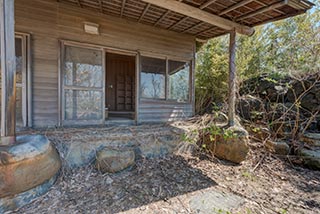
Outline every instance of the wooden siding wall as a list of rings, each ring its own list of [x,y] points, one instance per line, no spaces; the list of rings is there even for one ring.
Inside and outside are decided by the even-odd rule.
[[[75,41],[86,43],[138,51],[142,53],[151,53],[189,59],[193,58],[195,38],[191,36],[188,36],[144,25],[105,15],[70,5],[59,3],[54,0],[15,0],[16,31],[31,34],[32,73],[33,113],[33,124],[37,127],[45,127],[58,125],[59,117],[59,85],[58,81],[59,73],[58,65],[60,50],[59,39]],[[192,104],[174,106],[174,104],[160,104],[156,102],[140,102],[139,120],[146,121],[151,120],[151,115],[157,115],[155,118],[159,117],[159,121],[167,120],[175,114],[169,114],[178,108],[183,111],[183,115],[189,115],[192,110]],[[100,35],[92,35],[84,33],[82,23],[86,21],[92,22],[100,24]]]
[[[186,119],[187,118],[193,115],[193,107],[191,104],[183,103],[172,103],[160,100],[145,100],[140,102],[139,113],[139,122],[142,123],[147,122],[145,123],[162,122],[167,122]]]

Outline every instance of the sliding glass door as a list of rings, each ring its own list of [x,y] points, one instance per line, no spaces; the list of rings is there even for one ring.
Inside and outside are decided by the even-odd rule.
[[[63,106],[62,112],[63,124],[68,125],[85,125],[100,124],[104,123],[104,100],[105,96],[104,83],[104,74],[103,51],[100,49],[87,48],[64,45],[64,53],[62,70],[63,68],[63,92],[62,90],[63,96],[62,102]]]

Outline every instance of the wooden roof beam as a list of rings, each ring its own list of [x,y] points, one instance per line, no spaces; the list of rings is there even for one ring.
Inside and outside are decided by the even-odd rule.
[[[223,15],[234,10],[239,8],[255,0],[243,0],[245,1],[241,1],[235,4],[228,8],[227,8],[219,13],[219,16]]]
[[[144,16],[147,12],[151,4],[148,3],[145,8],[140,17],[139,18],[138,22],[140,22],[143,18]]]
[[[257,1],[255,2],[263,6],[267,6],[269,5],[260,1]],[[286,13],[280,10],[276,9],[273,10],[281,14],[286,14]]]
[[[77,2],[78,6],[82,8],[82,5],[80,1],[81,0],[77,0]]]
[[[200,6],[200,7],[198,8],[203,9],[209,6],[218,0],[210,0]]]
[[[100,12],[103,13],[103,5],[102,0],[98,0],[99,5],[100,9]]]
[[[184,17],[177,22],[172,25],[168,28],[166,29],[170,29],[169,30],[173,28],[187,20],[187,19],[190,17],[186,16]]]
[[[288,4],[292,7],[296,9],[301,10],[306,9],[301,5],[299,5],[299,3],[293,1],[289,1]]]
[[[283,6],[288,4],[288,0],[283,0],[285,1],[278,2],[270,5],[249,13],[247,14],[245,14],[241,16],[236,19],[238,21],[248,18],[252,17],[265,12],[276,9]]]
[[[126,2],[126,0],[122,0],[122,4],[121,8],[120,17],[124,16],[123,15]]]
[[[229,31],[236,29],[237,32],[241,34],[247,35],[251,35],[254,33],[254,29],[248,26],[243,25],[221,17],[207,12],[200,9],[175,0],[142,0],[142,1],[170,10],[181,14],[187,16],[191,17],[200,21],[202,21],[216,26]]]
[[[204,24],[204,22],[200,22],[188,28],[183,30],[182,33],[188,32],[189,31],[200,26]]]
[[[156,22],[154,25],[155,26],[159,24],[170,12],[170,10],[167,10]]]
[[[206,33],[216,29],[218,28],[214,26],[215,27],[210,27],[204,30],[197,33],[196,36],[198,36],[202,34],[202,33]]]
[[[174,24],[172,25],[168,28],[166,29],[171,29],[187,20],[189,17],[187,16],[183,18]],[[203,9],[210,5],[216,1],[218,0],[211,0],[203,4],[198,8]],[[179,0],[180,2],[183,0]]]

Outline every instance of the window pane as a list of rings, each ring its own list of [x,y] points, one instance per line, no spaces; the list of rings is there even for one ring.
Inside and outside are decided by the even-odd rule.
[[[102,55],[101,51],[82,48],[75,47],[71,47],[67,46],[65,52],[64,73],[64,77],[65,85],[72,86],[96,87],[102,87],[103,81]]]
[[[141,83],[140,85],[141,97],[146,98],[165,99],[165,85],[166,65],[166,61],[162,59],[158,59],[149,57],[141,57]]]
[[[22,110],[23,106],[22,101],[22,87],[16,87],[16,122],[18,126],[23,126],[23,119]]]
[[[16,82],[17,84],[22,83],[22,70],[23,66],[22,51],[22,39],[20,38],[15,38],[15,46],[16,62]]]
[[[169,60],[169,99],[177,100],[179,102],[188,102],[189,98],[189,89],[190,67],[190,63],[175,61],[173,61]]]
[[[66,104],[65,113],[65,119],[70,120],[98,120],[102,119],[102,98],[103,96],[101,91],[85,91],[69,90],[65,90],[65,106]]]

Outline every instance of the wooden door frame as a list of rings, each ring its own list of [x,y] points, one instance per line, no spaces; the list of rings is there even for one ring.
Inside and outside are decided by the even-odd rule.
[[[23,127],[32,127],[32,84],[31,63],[31,35],[28,33],[19,32],[15,32],[15,38],[17,38],[21,39],[22,43],[22,65],[23,63],[22,70],[22,87],[21,85],[22,91],[22,111]]]
[[[138,123],[139,93],[139,89],[140,89],[139,85],[140,61],[140,55],[138,51],[118,48],[113,47],[81,42],[71,40],[59,39],[60,46],[58,62],[58,97],[59,95],[58,102],[58,106],[59,110],[58,111],[59,115],[58,126],[67,125],[76,125],[74,124],[66,124],[64,118],[64,112],[65,106],[64,108],[65,103],[64,98],[65,97],[64,93],[63,70],[64,57],[64,52],[65,46],[70,46],[84,48],[94,49],[101,50],[102,52],[103,80],[104,78],[103,85],[104,94],[103,99],[103,120],[101,124],[104,125],[105,123],[105,107],[106,77],[106,53],[113,53],[123,55],[134,56],[136,65],[135,66],[135,82],[136,86],[135,107],[135,116],[134,120],[136,124]],[[76,122],[81,125],[86,125],[84,120],[84,124]]]
[[[105,122],[105,113],[104,109],[105,95],[104,96],[105,90],[105,60],[103,60],[105,57],[105,53],[101,47],[89,44],[84,44],[84,43],[65,40],[60,40],[60,50],[59,63],[58,61],[59,67],[59,100],[59,126],[64,125],[70,126],[77,125],[103,125]],[[102,103],[103,103],[101,107],[102,109],[102,119],[100,120],[65,120],[65,86],[63,77],[64,75],[64,69],[63,69],[65,54],[65,47],[68,47],[66,46],[70,47],[85,48],[93,50],[101,51],[102,63],[101,65],[103,70],[102,71],[103,80],[101,89],[96,91],[101,91],[103,92]],[[81,87],[83,91],[87,87],[74,86],[69,88],[76,88],[76,90],[80,90]]]
[[[131,89],[131,102],[135,103],[136,101],[136,90],[135,86],[136,82],[136,54],[132,54],[128,53],[129,54],[123,54],[123,52],[107,51],[106,52],[106,83],[110,83],[114,85],[115,100],[115,105],[113,110],[109,109],[109,112],[127,112],[126,108],[126,104],[123,110],[118,110],[118,106],[117,99],[118,101],[117,92],[118,88],[117,77],[117,73],[114,78],[115,83],[111,83],[109,78],[111,74],[115,73],[108,70],[108,63],[110,59],[108,57],[110,53],[111,58],[118,58],[121,60],[130,61],[131,64],[130,69],[130,74],[132,79],[131,82],[133,85]],[[136,105],[131,104],[131,108],[130,112],[135,114]],[[106,85],[106,96],[111,95],[107,92],[110,92],[110,88]],[[107,107],[107,103],[114,102],[108,97],[106,97],[106,105]],[[117,71],[117,65],[116,63],[114,69],[113,71]],[[135,64],[132,66],[133,62]],[[133,71],[133,67],[134,65],[134,69]],[[126,100],[126,96],[124,99]]]
[[[121,49],[108,47],[105,47],[104,49],[105,53],[105,57],[107,53],[117,54],[120,55],[136,57],[135,58],[135,99],[134,120],[137,125],[138,121],[138,117],[139,99],[139,88],[140,90],[139,84],[139,80],[140,68],[139,64],[140,60],[140,55],[138,51],[134,51]],[[106,56],[105,58],[105,64],[106,62]],[[105,73],[105,77],[107,74]],[[104,71],[107,72],[106,70]],[[105,65],[106,67],[106,64]]]

